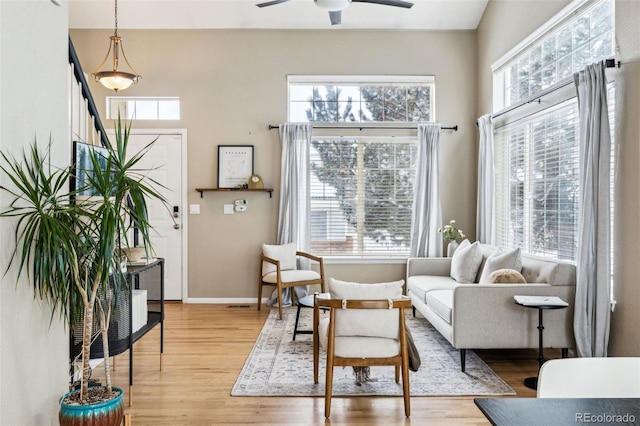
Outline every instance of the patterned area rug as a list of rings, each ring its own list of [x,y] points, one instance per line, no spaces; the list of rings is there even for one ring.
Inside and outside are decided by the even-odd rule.
[[[324,396],[325,351],[321,349],[319,384],[313,384],[313,357],[312,334],[296,334],[296,340],[292,341],[296,312],[296,307],[284,309],[283,320],[279,320],[277,309],[272,310],[231,392],[231,396]],[[466,357],[466,372],[460,372],[459,353],[423,318],[413,318],[409,312],[407,322],[421,357],[421,365],[418,372],[410,372],[410,387],[412,396],[478,395],[515,395],[514,391],[485,363],[472,351],[468,350]],[[334,372],[334,395],[402,395],[402,384],[396,384],[394,367],[371,367],[371,376],[378,381],[364,383],[356,387],[352,367],[335,367]],[[302,309],[298,330],[311,330],[313,309]]]

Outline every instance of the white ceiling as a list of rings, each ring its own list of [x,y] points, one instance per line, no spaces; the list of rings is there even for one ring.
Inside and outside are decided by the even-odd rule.
[[[411,0],[415,5],[410,9],[363,3],[352,3],[342,14],[342,25],[331,26],[327,11],[316,6],[312,0],[294,0],[269,7],[259,8],[254,5],[265,0],[118,0],[118,28],[127,29],[193,29],[238,28],[303,29],[399,29],[424,30],[476,29],[489,0]],[[70,28],[83,29],[114,29],[114,0],[68,0]]]

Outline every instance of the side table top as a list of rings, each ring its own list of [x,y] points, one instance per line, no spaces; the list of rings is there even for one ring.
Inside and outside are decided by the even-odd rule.
[[[313,307],[314,305],[314,294],[313,294],[300,298],[298,301],[299,305],[307,307]],[[320,298],[330,299],[330,293],[321,293],[317,296]]]
[[[526,307],[542,309],[560,309],[568,307],[568,303],[556,296],[544,296],[522,295],[514,295],[514,302],[519,305]]]

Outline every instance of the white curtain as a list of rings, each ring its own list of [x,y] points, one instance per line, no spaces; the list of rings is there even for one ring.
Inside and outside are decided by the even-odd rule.
[[[577,268],[577,282],[575,300],[574,330],[579,357],[602,357],[607,355],[610,323],[610,196],[611,140],[608,117],[605,66],[603,62],[589,66],[574,75],[579,111],[580,167],[580,177],[581,189]]]
[[[418,147],[416,163],[416,178],[414,188],[414,206],[412,220],[410,257],[439,257],[443,255],[442,242],[442,236],[436,231],[442,224],[442,219],[439,184],[439,154],[440,124],[418,124]]]
[[[490,113],[481,117],[477,120],[480,135],[479,144],[478,169],[477,215],[476,232],[477,241],[495,246],[495,185],[493,125]]]
[[[310,182],[309,153],[313,127],[311,123],[286,123],[279,126],[282,152],[281,161],[281,175],[279,209],[277,236],[277,244],[296,242],[298,250],[308,252],[310,248]],[[283,306],[288,306],[292,304],[290,288],[283,289]],[[294,287],[295,294],[298,299],[307,295],[309,287]],[[309,269],[309,262],[304,259],[298,259],[298,269]],[[277,306],[277,295],[274,290],[274,294],[266,305]]]

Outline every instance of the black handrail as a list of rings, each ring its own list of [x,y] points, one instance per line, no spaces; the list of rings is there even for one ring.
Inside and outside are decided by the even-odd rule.
[[[89,113],[94,119],[94,126],[100,137],[101,144],[105,147],[111,149],[111,144],[108,138],[92,95],[89,89],[88,84],[83,71],[72,41],[69,35],[69,63],[73,65],[76,81],[80,84],[83,97],[87,101],[87,105]]]

